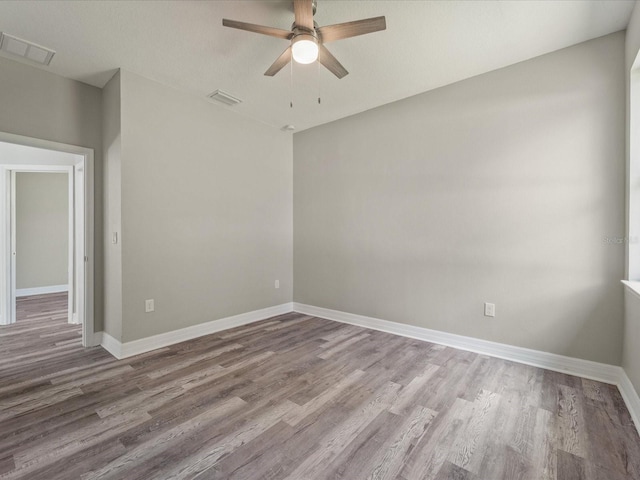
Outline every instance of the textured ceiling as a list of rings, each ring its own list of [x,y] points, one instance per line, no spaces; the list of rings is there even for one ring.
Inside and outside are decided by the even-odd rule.
[[[56,50],[56,56],[46,70],[102,88],[118,67],[203,97],[219,88],[243,100],[241,105],[226,108],[277,127],[293,123],[298,131],[359,112],[626,28],[634,4],[633,0],[461,1],[383,1],[319,0],[315,19],[320,26],[380,15],[386,15],[388,30],[328,44],[329,49],[351,73],[340,81],[317,65],[286,67],[272,79],[262,74],[288,45],[288,41],[221,27],[222,17],[289,29],[293,20],[291,1],[146,1],[0,1],[0,30]],[[316,103],[319,93],[323,103]]]

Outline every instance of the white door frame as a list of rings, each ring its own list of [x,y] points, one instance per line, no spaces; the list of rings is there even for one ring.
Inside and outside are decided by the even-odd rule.
[[[21,145],[77,155],[77,159],[71,162],[56,160],[38,165],[15,163],[10,159],[0,159],[0,193],[0,214],[1,220],[0,225],[0,266],[3,273],[0,277],[0,325],[8,325],[15,316],[12,310],[15,306],[15,289],[11,289],[15,270],[12,266],[11,243],[11,176],[8,172],[12,170],[27,171],[51,171],[63,166],[59,170],[71,170],[70,181],[73,185],[73,196],[74,214],[73,223],[79,228],[74,228],[75,242],[75,251],[70,253],[74,266],[70,274],[70,312],[75,310],[76,316],[75,321],[82,324],[82,344],[86,347],[94,345],[94,317],[93,313],[94,293],[94,220],[93,216],[94,206],[93,172],[94,166],[94,153],[92,149],[0,132],[0,142]],[[77,295],[74,302],[72,299],[74,291]]]

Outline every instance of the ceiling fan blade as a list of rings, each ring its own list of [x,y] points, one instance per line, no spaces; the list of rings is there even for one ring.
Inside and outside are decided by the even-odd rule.
[[[281,70],[285,66],[291,61],[292,55],[291,47],[288,47],[269,68],[264,74],[266,76],[273,76]]]
[[[293,36],[293,32],[277,28],[259,25],[243,22],[226,19],[222,19],[223,26],[229,27],[252,32],[266,35],[289,40]]]
[[[314,29],[312,0],[294,0],[294,5],[295,23],[297,27],[301,27],[308,30],[313,31]]]
[[[319,52],[318,61],[330,71],[340,79],[347,75],[348,72],[340,63],[329,51],[322,43],[319,47]]]
[[[338,40],[375,32],[387,29],[386,28],[386,21],[384,16],[380,16],[361,20],[320,27],[317,31],[323,43],[326,43]]]

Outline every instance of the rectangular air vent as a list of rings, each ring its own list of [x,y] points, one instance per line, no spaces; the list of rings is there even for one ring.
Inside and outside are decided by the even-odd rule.
[[[207,97],[218,102],[229,106],[233,106],[241,103],[241,100],[236,98],[229,94],[220,90],[216,90],[211,94]]]
[[[0,31],[0,50],[9,54],[23,58],[42,65],[49,65],[55,53],[55,51],[46,48],[4,33]]]

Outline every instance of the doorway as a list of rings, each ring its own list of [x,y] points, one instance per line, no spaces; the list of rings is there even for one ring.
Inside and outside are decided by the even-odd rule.
[[[82,344],[86,347],[94,345],[93,304],[93,214],[93,158],[93,150],[80,147],[13,135],[0,133],[0,263],[2,274],[0,278],[0,325],[10,325],[16,322],[16,299],[18,295],[35,292],[19,288],[18,275],[24,275],[20,268],[20,253],[16,247],[20,231],[17,227],[16,196],[20,183],[20,177],[36,174],[52,174],[63,175],[67,181],[68,196],[67,225],[67,267],[66,286],[68,294],[68,323],[82,324]],[[63,285],[52,285],[53,289],[61,289]],[[45,294],[46,289],[34,291]]]
[[[75,275],[72,260],[74,250],[73,187],[73,166],[61,166],[56,168],[50,167],[31,170],[20,168],[10,169],[11,183],[10,189],[11,201],[11,265],[12,277],[11,294],[12,308],[16,308],[19,298],[23,301],[34,296],[47,295],[42,300],[50,298],[53,293],[68,298],[67,319],[68,323],[79,324],[72,286]],[[47,308],[45,302],[42,308]]]

